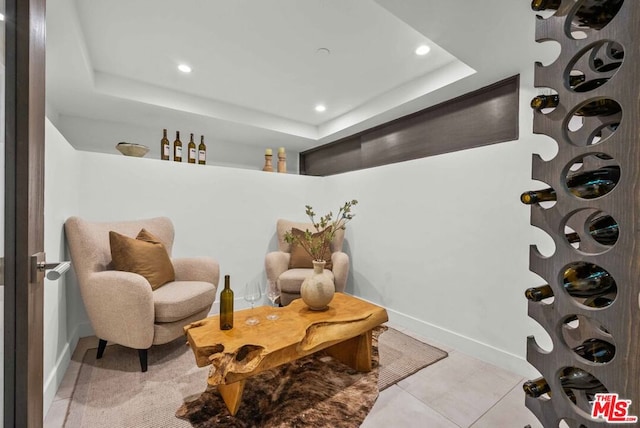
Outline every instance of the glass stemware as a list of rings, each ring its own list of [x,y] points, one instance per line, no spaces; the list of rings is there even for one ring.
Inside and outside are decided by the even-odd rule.
[[[261,298],[261,286],[259,281],[251,281],[246,284],[244,299],[251,304],[251,309],[252,315],[245,322],[249,325],[255,325],[260,322],[258,318],[253,315],[254,303]]]
[[[266,294],[269,299],[274,307],[277,307],[276,301],[280,296],[280,289],[279,285],[277,281],[267,281]],[[267,319],[272,320],[276,320],[280,317],[277,313],[273,312],[266,316]]]

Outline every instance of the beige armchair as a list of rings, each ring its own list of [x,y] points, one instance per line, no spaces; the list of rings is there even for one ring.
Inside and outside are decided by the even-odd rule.
[[[171,259],[175,273],[175,281],[167,283],[153,290],[146,278],[135,273],[111,270],[111,257],[109,232],[114,231],[134,238],[143,227],[163,243],[170,258],[174,236],[174,229],[171,220],[165,217],[135,221],[94,223],[72,216],[65,222],[65,230],[74,269],[78,279],[81,295],[92,326],[99,341],[97,358],[101,358],[108,341],[138,350],[142,371],[147,371],[147,350],[153,345],[167,343],[183,335],[183,326],[206,317],[215,299],[219,275],[218,261],[208,257]]]
[[[284,239],[285,232],[294,227],[301,230],[309,230],[315,233],[315,229],[311,223],[302,223],[279,219],[277,225],[278,251],[267,253],[265,260],[265,267],[268,280],[277,282],[281,290],[280,301],[282,305],[287,305],[293,300],[300,297],[300,288],[303,280],[313,273],[313,268],[299,268],[289,269],[291,246]],[[341,292],[345,290],[349,268],[349,256],[342,251],[344,236],[344,230],[339,230],[331,243],[331,259],[333,266],[332,271],[336,291]]]

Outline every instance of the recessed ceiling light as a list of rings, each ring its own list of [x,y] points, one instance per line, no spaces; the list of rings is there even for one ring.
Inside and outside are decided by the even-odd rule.
[[[415,54],[418,55],[422,56],[427,54],[430,50],[430,47],[426,45],[422,45],[415,49]]]
[[[4,21],[5,19],[5,15],[1,13],[0,14],[0,21]]]
[[[329,49],[327,48],[319,48],[316,50],[316,54],[321,55],[329,55],[331,53]]]
[[[191,67],[185,64],[180,64],[179,66],[178,64],[178,69],[182,72],[186,73],[190,73],[192,71]]]
[[[322,112],[326,111],[326,107],[323,105],[320,104],[315,106],[315,110],[318,112]]]

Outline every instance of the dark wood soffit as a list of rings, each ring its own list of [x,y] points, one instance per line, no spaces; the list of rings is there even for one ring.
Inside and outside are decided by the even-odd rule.
[[[519,74],[453,99],[325,145],[300,153],[300,174],[313,175],[328,175],[419,158],[518,139]]]

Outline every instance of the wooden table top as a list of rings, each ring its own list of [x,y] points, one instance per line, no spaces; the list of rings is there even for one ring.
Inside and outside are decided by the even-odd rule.
[[[244,352],[255,352],[266,355],[294,346],[299,354],[309,354],[330,345],[359,335],[387,321],[388,317],[384,308],[343,293],[336,293],[327,310],[317,311],[310,310],[301,299],[296,299],[289,305],[281,308],[264,306],[234,312],[234,327],[230,330],[220,330],[218,314],[183,327],[195,356],[197,365],[202,368],[212,363],[212,354],[237,354],[241,348],[246,347]],[[251,315],[260,319],[260,323],[253,326],[244,323]],[[277,313],[280,317],[276,320],[269,320],[265,317],[271,313]]]

